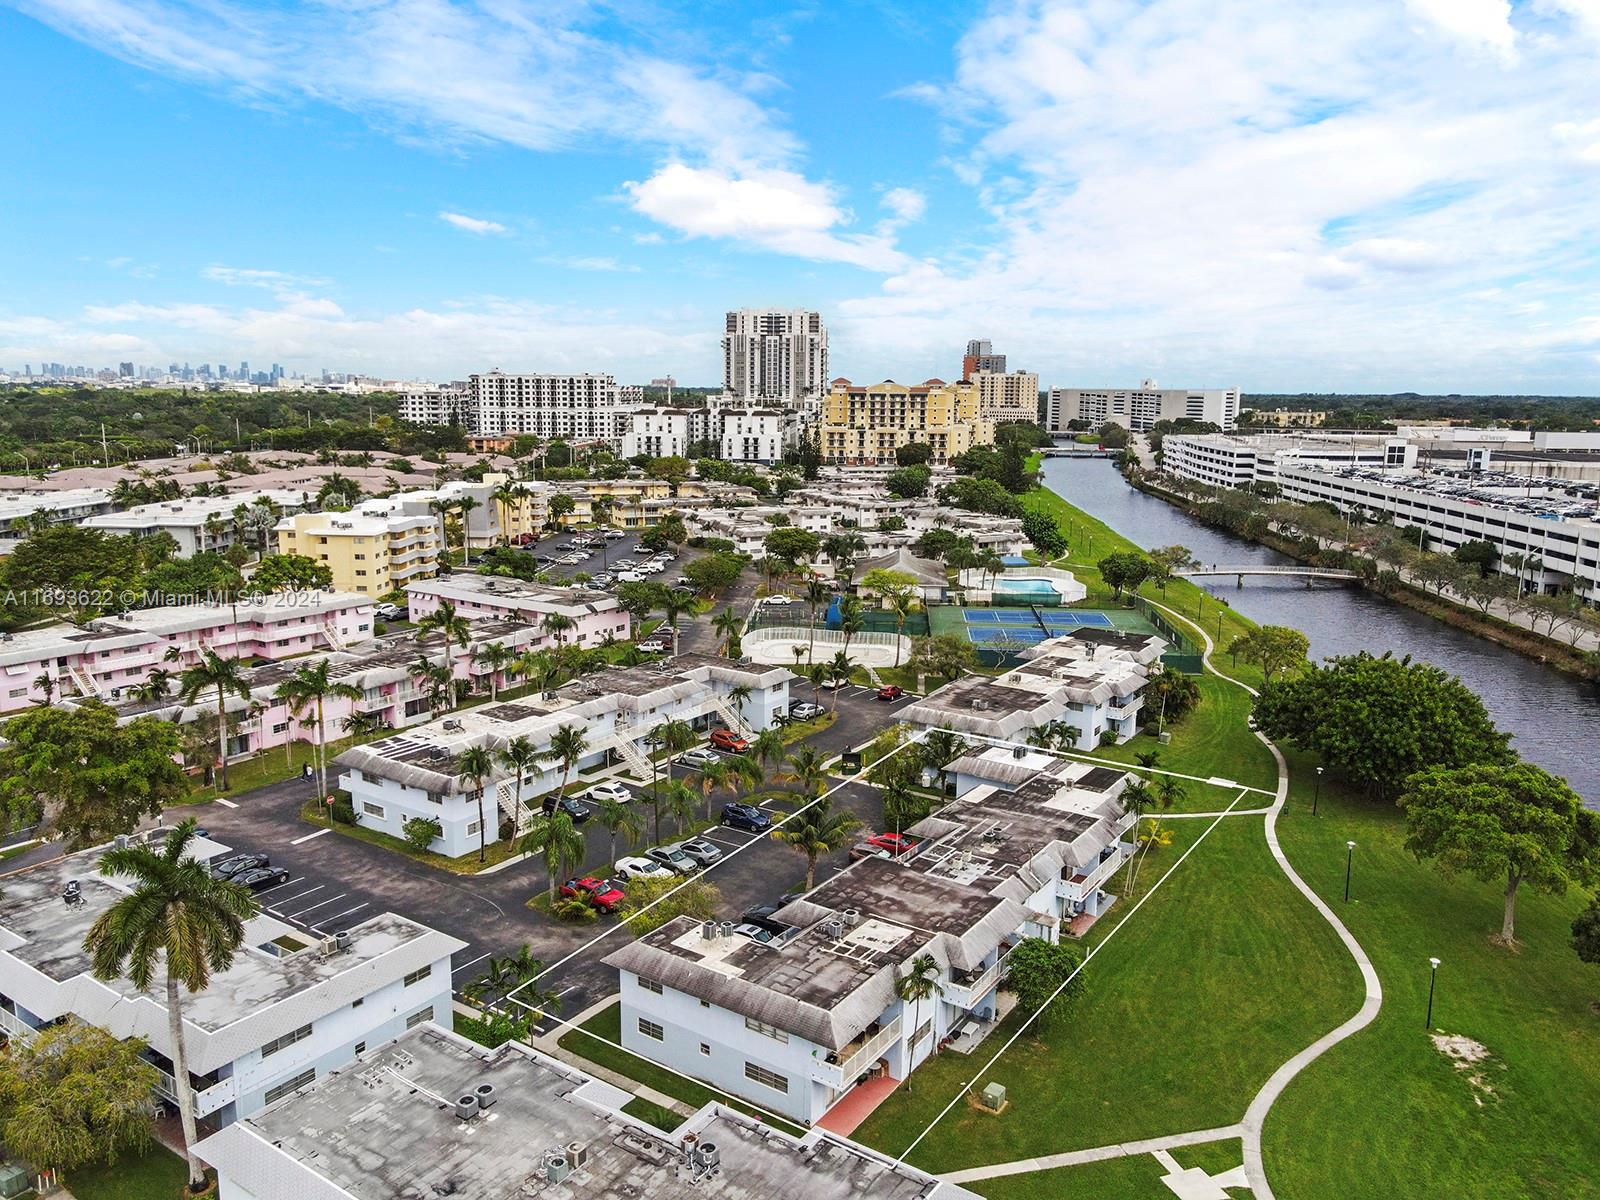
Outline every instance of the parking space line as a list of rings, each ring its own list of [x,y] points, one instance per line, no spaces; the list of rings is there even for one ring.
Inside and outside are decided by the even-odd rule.
[[[346,897],[347,893],[338,893],[333,897],[322,901],[297,911],[296,916],[302,916],[316,909],[329,904],[335,903]]]
[[[314,832],[295,839],[291,840],[290,845],[299,845],[332,832],[332,830],[325,827]]]
[[[215,803],[231,809],[236,809],[240,806],[232,801],[222,797],[214,797]]]
[[[468,969],[480,962],[491,957],[491,953],[486,952],[478,957],[452,969],[454,973],[459,973]]]
[[[744,831],[740,831],[717,829],[719,830],[702,832],[699,836],[715,843],[737,846],[742,846],[752,839],[754,835],[748,835],[743,839],[732,839],[724,841],[722,837],[717,836],[718,833],[729,834]]]
[[[366,902],[364,902],[344,911],[331,916],[319,919],[317,922],[311,923],[310,928],[319,928],[368,906]]]
[[[282,887],[286,886],[291,882],[295,882],[291,879],[287,878],[281,882],[270,887],[260,890],[256,895],[265,895]]]
[[[327,885],[317,885],[291,896],[279,898],[279,903],[289,903],[304,897],[322,889]]]

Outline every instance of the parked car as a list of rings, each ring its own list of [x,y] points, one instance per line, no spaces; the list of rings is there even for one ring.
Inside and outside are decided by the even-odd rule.
[[[778,594],[766,597],[757,603],[761,604],[773,606],[786,606],[796,602],[795,598],[787,595]]]
[[[790,927],[776,920],[774,915],[782,906],[775,904],[765,904],[747,909],[740,917],[740,923],[755,925],[769,930],[775,933],[782,933]]]
[[[231,879],[245,871],[262,868],[269,865],[269,856],[263,853],[244,853],[228,858],[212,867],[213,877],[219,879]]]
[[[649,547],[641,543],[633,545],[630,552],[637,555],[650,555],[652,552]]]
[[[612,561],[613,566],[619,568],[634,568],[637,564],[635,560],[630,558],[621,558]]]
[[[849,682],[847,678],[835,676],[830,676],[820,682],[819,686],[821,690],[835,691],[848,685]]]
[[[766,944],[774,940],[776,934],[771,930],[759,925],[742,923],[735,926],[733,930],[735,934],[747,937],[759,943]]]
[[[615,582],[622,583],[632,583],[645,582],[648,578],[646,574],[632,570],[624,570],[617,573],[615,577]]]
[[[822,714],[824,710],[820,705],[806,701],[795,701],[790,703],[788,710],[790,717],[797,720],[808,720]]]
[[[712,731],[709,741],[712,747],[727,753],[738,754],[745,754],[750,748],[749,741],[731,730],[724,727],[720,727]]]
[[[876,698],[880,701],[894,702],[905,695],[904,689],[897,685],[886,685],[878,690]]]
[[[289,879],[290,873],[287,869],[280,867],[260,867],[241,872],[231,877],[229,881],[254,891],[262,891],[280,885]]]
[[[895,832],[883,832],[866,839],[866,843],[883,849],[892,855],[898,856],[911,852],[918,844],[917,840],[909,838],[902,834]]]
[[[721,849],[704,838],[691,838],[679,844],[683,852],[701,866],[708,868],[721,860],[723,856]]]
[[[611,913],[626,898],[623,890],[610,880],[591,876],[569,879],[559,887],[558,894],[562,899],[586,898],[595,908],[604,913]]]
[[[656,878],[671,878],[675,876],[675,872],[645,857],[635,856],[618,860],[614,868],[616,875],[625,880]]]
[[[848,856],[852,862],[870,858],[891,859],[895,856],[891,851],[881,846],[876,845],[869,841],[858,843],[852,846]]]
[[[646,853],[647,858],[677,875],[690,875],[700,870],[700,863],[686,852],[681,844],[675,843],[664,846],[651,848]]]
[[[400,605],[392,603],[380,603],[374,606],[374,615],[379,619],[388,621],[405,619],[408,614],[408,609]]]
[[[542,810],[546,816],[553,814],[558,804],[562,811],[566,812],[575,824],[580,825],[588,821],[593,812],[590,808],[569,796],[562,796],[558,799],[553,795],[547,795],[542,802]]]
[[[615,576],[610,571],[605,571],[594,576],[591,582],[604,586],[614,582]]]
[[[520,546],[526,546],[534,544],[537,541],[535,535],[531,533],[522,533],[515,536],[513,540],[514,544]]]
[[[758,807],[743,803],[735,802],[724,805],[721,815],[721,824],[733,828],[755,833],[762,833],[771,828],[772,822],[770,817]]]
[[[679,765],[695,768],[702,767],[720,761],[720,756],[706,748],[694,748],[684,753],[677,761]]]
[[[695,586],[694,581],[685,576],[679,574],[674,581],[674,586],[681,589],[688,589],[692,590]]]
[[[597,802],[609,800],[620,803],[630,802],[633,798],[633,792],[623,784],[613,781],[607,781],[592,786],[585,794],[585,798],[591,801]]]
[[[609,528],[602,531],[601,535],[608,541],[613,541],[625,538],[627,535],[623,530]]]

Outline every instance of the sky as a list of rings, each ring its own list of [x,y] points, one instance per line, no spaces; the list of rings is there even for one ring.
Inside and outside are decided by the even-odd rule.
[[[1249,391],[1600,392],[1600,0],[1026,0],[1022,2],[584,3],[579,0],[0,0],[9,103],[0,106],[0,364],[236,362],[444,380],[479,370],[608,371],[624,382],[719,383],[722,312],[733,307],[814,307],[829,325],[832,374],[863,380],[952,377],[968,338],[985,338],[1048,386],[1240,386]]]

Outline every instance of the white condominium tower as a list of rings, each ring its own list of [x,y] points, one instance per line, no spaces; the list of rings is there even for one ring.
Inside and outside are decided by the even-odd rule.
[[[827,333],[819,313],[806,310],[745,309],[727,312],[722,344],[724,359],[724,393],[738,400],[761,405],[819,406],[828,386]]]
[[[469,432],[482,436],[528,434],[547,439],[617,441],[627,430],[627,410],[622,406],[615,378],[608,374],[508,374],[497,371],[470,375],[463,421]]]

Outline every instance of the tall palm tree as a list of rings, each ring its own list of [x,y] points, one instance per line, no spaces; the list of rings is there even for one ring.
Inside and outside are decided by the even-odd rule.
[[[714,617],[711,623],[714,630],[720,639],[720,652],[730,659],[734,657],[733,649],[737,646],[743,627],[743,619],[736,614],[732,608],[728,607]]]
[[[727,698],[729,704],[740,717],[744,717],[744,706],[754,696],[754,689],[750,686],[743,683],[730,688]]]
[[[513,839],[519,838],[521,831],[521,816],[524,806],[522,797],[523,785],[528,771],[539,763],[542,756],[532,741],[526,735],[519,735],[508,740],[506,745],[498,754],[500,764],[514,773],[515,783],[512,805]]]
[[[822,684],[830,678],[832,669],[830,664],[812,662],[806,668],[803,674],[813,687],[813,704],[820,706],[820,691]]]
[[[843,597],[840,604],[841,628],[845,635],[844,650],[848,654],[850,643],[855,634],[861,632],[865,625],[861,599],[854,594]]]
[[[809,627],[808,656],[814,659],[814,655],[817,608],[830,598],[831,590],[827,583],[819,578],[813,577],[807,582],[806,595],[809,612]]]
[[[433,662],[424,656],[420,657],[408,667],[408,677],[428,692],[428,708],[434,715],[453,706],[456,698],[454,677],[449,668]]]
[[[480,842],[479,857],[480,864],[486,860],[486,826],[483,794],[495,768],[494,754],[485,746],[473,746],[462,752],[458,760],[457,769],[462,780],[469,785],[468,791],[476,791]]]
[[[779,729],[774,726],[762,730],[757,733],[749,752],[756,762],[769,769],[783,759],[787,753],[787,746]]]
[[[675,588],[666,591],[659,604],[667,622],[673,631],[673,647],[677,650],[679,621],[683,614],[692,610],[695,600],[693,594],[684,590]]]
[[[838,650],[827,666],[829,679],[834,684],[831,711],[836,714],[840,689],[850,679],[854,665],[846,650]]]
[[[588,749],[587,739],[582,727],[577,725],[562,725],[551,735],[549,745],[544,756],[554,763],[560,763],[562,767],[562,778],[558,794],[564,796],[572,770]]]
[[[1135,775],[1124,787],[1119,798],[1125,812],[1132,811],[1135,817],[1133,825],[1136,846],[1144,813],[1155,801],[1154,793],[1149,783]],[[1126,880],[1125,891],[1131,894],[1137,878],[1136,864],[1139,856],[1135,853],[1129,857],[1129,865]]]
[[[197,994],[208,986],[213,973],[228,970],[245,938],[245,922],[258,911],[253,895],[243,886],[214,879],[206,864],[186,855],[197,825],[191,817],[168,834],[159,852],[148,845],[116,847],[101,856],[101,873],[134,881],[133,889],[95,919],[83,942],[96,977],[107,982],[124,975],[140,992],[149,990],[159,961],[164,968],[170,1056],[192,1193],[205,1189],[204,1168],[192,1151],[197,1133],[184,1038],[181,988]]]
[[[471,626],[467,618],[459,614],[452,602],[441,600],[437,609],[417,621],[417,633],[422,636],[434,631],[440,632],[443,638],[442,655],[442,665],[454,672],[453,662],[450,652],[453,643],[466,644],[471,635]]]
[[[221,791],[228,791],[227,758],[227,726],[226,701],[229,694],[248,701],[251,693],[241,662],[235,658],[223,658],[210,648],[202,647],[200,660],[182,672],[179,681],[179,698],[185,704],[191,704],[207,689],[215,689],[218,724],[218,748]]]
[[[608,864],[616,861],[615,848],[618,835],[622,834],[630,848],[636,844],[643,831],[644,824],[642,818],[632,805],[608,798],[600,801],[595,817],[608,832],[609,839],[608,852]]]
[[[582,862],[586,847],[584,839],[565,810],[557,807],[547,814],[541,813],[534,818],[520,848],[524,854],[538,854],[543,856],[549,873],[548,898],[554,903],[558,879],[565,876],[567,862]]]
[[[52,703],[56,684],[56,679],[47,672],[43,672],[33,680],[33,686],[44,694],[43,705],[48,706]]]
[[[884,595],[890,609],[896,615],[896,649],[894,667],[898,668],[900,664],[900,639],[903,635],[904,626],[909,616],[917,607],[917,599],[915,593],[910,587],[902,586],[885,590]]]
[[[501,674],[507,672],[517,657],[516,652],[502,643],[489,643],[475,648],[472,656],[474,664],[489,667],[489,681],[492,700],[497,700]]]
[[[459,512],[462,529],[463,549],[463,567],[470,564],[470,552],[471,548],[469,519],[471,513],[482,506],[481,502],[472,496],[462,496],[455,501],[454,508]]]
[[[319,802],[328,796],[326,749],[325,700],[335,698],[356,701],[363,697],[361,689],[330,677],[330,660],[323,658],[313,665],[304,665],[291,677],[280,684],[274,693],[275,697],[286,702],[297,721],[308,707],[313,711],[316,738],[313,753],[317,768]]]
[[[896,996],[903,1002],[913,1004],[913,1020],[906,1040],[908,1058],[915,1048],[915,1039],[920,1026],[920,1008],[923,1002],[943,993],[944,989],[938,978],[939,968],[937,961],[929,954],[924,953],[913,959],[906,967],[905,972],[896,978],[895,987]]]
[[[934,730],[926,734],[917,752],[922,768],[934,771],[937,775],[941,791],[945,788],[948,765],[967,752],[969,746],[958,734],[947,730]]]
[[[795,786],[788,790],[805,802],[813,801],[825,788],[827,775],[823,767],[823,755],[814,745],[804,744],[789,754],[783,770],[776,774],[777,779],[790,782]]]
[[[559,613],[552,612],[544,615],[541,622],[541,629],[547,635],[553,637],[559,647],[566,646],[565,635],[576,627],[575,621],[571,618]]]
[[[773,832],[773,837],[805,856],[807,861],[805,890],[810,891],[815,885],[815,866],[819,857],[845,846],[862,823],[849,812],[833,810],[829,799],[821,799],[781,823]]]
[[[439,556],[441,560],[448,545],[448,521],[451,508],[451,502],[441,498],[436,498],[428,501],[427,508],[438,517],[438,531],[439,539],[438,544]]]
[[[711,817],[711,796],[716,790],[730,786],[731,772],[726,759],[702,767],[700,777],[700,788],[705,801],[705,817],[709,821]]]
[[[680,779],[669,783],[663,790],[657,809],[665,808],[667,813],[673,820],[680,836],[696,815],[696,797],[693,790]]]
[[[501,545],[510,545],[510,513],[512,505],[519,504],[523,496],[527,494],[527,490],[520,484],[509,481],[498,486],[491,494],[491,501],[496,505],[501,528]]]

